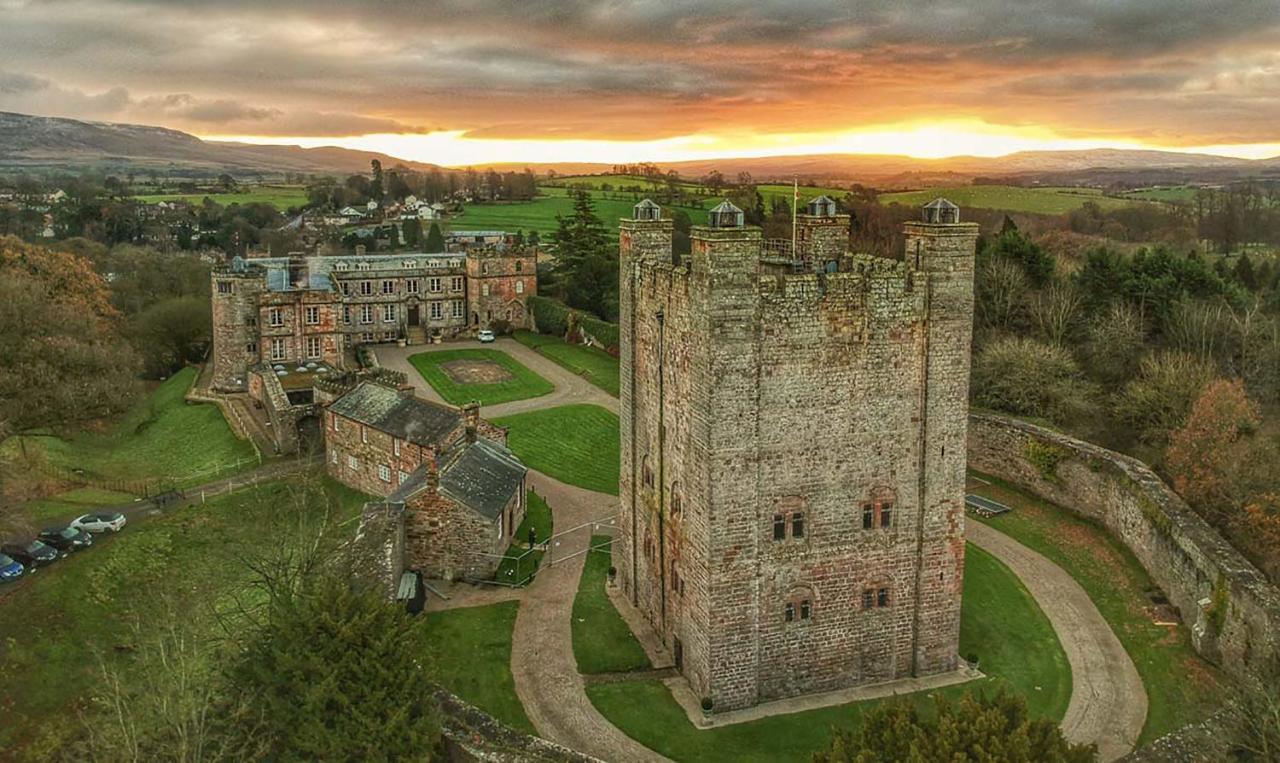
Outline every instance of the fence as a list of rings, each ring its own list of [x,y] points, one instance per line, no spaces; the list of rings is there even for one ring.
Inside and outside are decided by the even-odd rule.
[[[485,557],[498,560],[498,567],[494,579],[482,579],[466,578],[467,582],[516,588],[528,585],[540,570],[603,548],[608,544],[593,547],[589,537],[602,530],[612,532],[615,528],[616,515],[610,515],[589,521],[551,535],[544,541],[526,549],[522,553],[512,554],[510,549],[504,554],[481,554]],[[584,530],[588,532],[588,542],[579,550],[560,554],[556,551],[562,546],[566,537]]]

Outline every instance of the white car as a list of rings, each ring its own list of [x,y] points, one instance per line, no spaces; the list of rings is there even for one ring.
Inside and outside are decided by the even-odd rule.
[[[115,512],[105,512],[103,513],[90,513],[77,518],[71,523],[71,527],[93,533],[100,533],[108,531],[118,532],[126,525],[126,517],[122,514]]]
[[[496,341],[496,336],[493,330],[487,329],[481,329],[477,335],[477,339],[482,343],[491,343]]]

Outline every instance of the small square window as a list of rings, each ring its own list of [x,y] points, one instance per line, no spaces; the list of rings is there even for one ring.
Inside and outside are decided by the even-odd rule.
[[[391,482],[391,470],[386,464],[378,464],[378,473],[379,479],[385,482]]]
[[[785,622],[792,622],[795,618],[795,606],[791,603],[786,603],[784,610],[784,618]]]
[[[874,508],[870,503],[863,506],[863,521],[862,523],[863,529],[872,529],[874,526]]]
[[[882,608],[889,606],[889,588],[880,588],[877,593],[877,606]]]
[[[804,515],[800,512],[797,512],[792,515],[791,524],[792,522],[792,538],[800,538],[804,537],[805,531]]]
[[[777,541],[785,539],[786,524],[785,517],[781,514],[775,514],[773,521],[773,539]]]
[[[865,589],[862,593],[862,608],[866,611],[874,607],[874,592],[870,589]]]
[[[354,456],[348,456],[348,468],[351,470],[358,470],[359,466],[358,459]]]
[[[218,292],[221,294],[228,294],[232,293],[232,285],[230,281],[218,281]]]
[[[382,283],[382,294],[393,294],[395,291],[395,282],[391,280],[383,280]]]
[[[892,504],[888,503],[884,503],[881,507],[880,512],[880,528],[888,528],[891,526],[892,508]]]
[[[811,613],[811,604],[810,600],[806,599],[801,601],[800,606],[800,619],[805,620],[810,619]]]

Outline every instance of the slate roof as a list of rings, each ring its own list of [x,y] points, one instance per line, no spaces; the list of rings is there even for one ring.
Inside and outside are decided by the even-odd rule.
[[[307,283],[303,288],[317,290],[331,290],[333,286],[330,276],[330,272],[338,272],[351,277],[370,272],[409,270],[411,275],[417,275],[417,270],[461,266],[465,257],[463,253],[410,253],[402,252],[389,255],[310,256],[305,258],[308,278]],[[269,291],[289,291],[295,288],[289,281],[288,272],[290,261],[288,257],[254,258],[253,263],[266,269],[267,287]],[[404,268],[404,261],[416,261],[416,268]],[[347,269],[339,271],[336,266],[342,262]]]
[[[329,405],[330,411],[378,430],[390,433],[401,439],[421,445],[435,445],[462,424],[461,414],[455,409],[402,394],[398,391],[372,382],[365,381]]]
[[[492,520],[498,517],[519,488],[527,469],[510,450],[500,444],[484,439],[478,439],[474,442],[466,444],[463,451],[444,471],[440,480],[441,493],[467,506],[480,515]]]

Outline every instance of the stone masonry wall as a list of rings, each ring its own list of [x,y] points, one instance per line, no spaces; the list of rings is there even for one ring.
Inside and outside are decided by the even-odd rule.
[[[406,560],[409,567],[420,570],[428,577],[455,580],[463,578],[483,579],[492,577],[524,516],[523,489],[511,499],[500,518],[491,521],[445,496],[433,491],[425,491],[406,503]]]
[[[1022,421],[986,414],[973,414],[969,429],[968,456],[970,467],[1021,486],[1050,501],[1101,523],[1129,548],[1189,624],[1196,652],[1236,676],[1246,676],[1280,655],[1280,592],[1144,464],[1132,458]],[[1034,443],[1058,460],[1051,472],[1043,472],[1028,459],[1028,443]]]
[[[327,410],[321,420],[325,430],[326,468],[330,476],[351,487],[371,495],[386,496],[396,489],[402,480],[424,463],[434,463],[436,456],[435,449],[401,440],[399,455],[395,454],[395,438],[390,434],[373,429]],[[378,473],[378,465],[386,465],[390,468],[389,480],[383,480]],[[352,467],[351,458],[356,460]]]
[[[527,307],[527,298],[537,294],[536,263],[536,252],[530,249],[513,251],[491,251],[480,250],[469,253],[467,260],[467,288],[470,314],[468,318],[472,329],[489,328],[493,322],[502,320],[509,321],[513,329],[531,327],[531,314]]]
[[[215,269],[211,277],[212,347],[213,374],[210,387],[217,391],[245,391],[247,384],[247,368],[258,362],[259,352],[256,322],[259,296],[265,288],[265,274],[258,268],[245,273],[235,273],[225,269]]]

